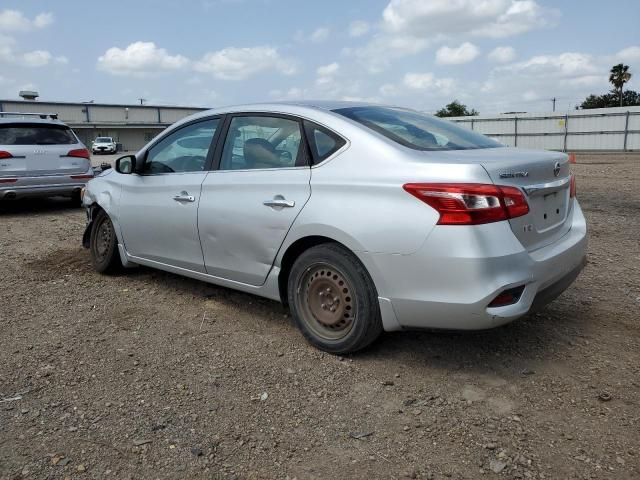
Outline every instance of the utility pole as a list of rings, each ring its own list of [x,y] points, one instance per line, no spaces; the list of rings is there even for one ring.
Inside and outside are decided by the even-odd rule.
[[[145,105],[146,101],[147,100],[143,98],[139,98],[140,104],[141,105]]]
[[[555,112],[556,110],[556,97],[554,97],[551,99],[553,107],[552,111]]]

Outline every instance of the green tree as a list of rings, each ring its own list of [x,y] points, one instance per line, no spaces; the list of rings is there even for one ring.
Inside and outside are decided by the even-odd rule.
[[[629,66],[621,63],[612,67],[610,71],[609,81],[614,87],[618,94],[619,102],[619,106],[623,106],[623,90],[624,84],[628,82],[632,75],[629,71]]]
[[[601,95],[589,95],[581,104],[581,105],[575,109],[579,109],[607,108],[620,106],[619,97],[619,93],[615,89],[608,93]],[[627,90],[623,92],[623,106],[640,106],[640,93],[632,90]]]
[[[454,100],[443,108],[437,111],[435,115],[439,117],[451,117],[470,116],[474,116],[479,115],[479,112],[474,109],[468,110],[466,105],[462,104],[458,100]]]

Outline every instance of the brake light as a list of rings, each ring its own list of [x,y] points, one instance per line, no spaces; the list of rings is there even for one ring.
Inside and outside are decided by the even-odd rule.
[[[17,182],[18,179],[16,178],[0,178],[0,183],[13,183]]]
[[[66,156],[73,157],[89,159],[90,158],[90,154],[88,150],[89,149],[84,148],[85,149],[74,149],[69,151],[66,155]]]
[[[0,151],[0,159],[10,158],[14,157],[13,156],[10,152],[4,151]]]
[[[85,174],[81,175],[71,175],[70,178],[73,179],[90,179],[94,178],[94,176],[89,174]]]
[[[570,198],[574,198],[576,196],[577,190],[576,182],[576,178],[574,174],[571,174],[570,179]]]
[[[487,184],[425,183],[410,183],[403,186],[406,191],[438,211],[440,215],[438,225],[476,225],[506,220],[524,215],[529,212],[529,206],[522,191],[514,187]]]

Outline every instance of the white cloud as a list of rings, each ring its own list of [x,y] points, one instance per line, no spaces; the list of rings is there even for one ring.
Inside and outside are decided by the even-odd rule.
[[[392,84],[383,84],[379,89],[379,93],[384,96],[387,97],[392,97],[397,95],[400,93],[398,88],[396,85]]]
[[[69,61],[67,57],[62,55],[54,58],[54,62],[61,65],[65,65],[69,63]]]
[[[330,33],[330,29],[326,27],[320,27],[315,30],[310,36],[310,40],[315,43],[321,43],[328,39]]]
[[[41,67],[46,65],[50,62],[52,58],[52,54],[50,52],[42,50],[34,50],[36,51],[27,52],[21,55],[20,62],[24,65],[28,67]]]
[[[387,68],[394,59],[419,53],[431,45],[437,43],[466,40],[479,37],[499,38],[516,35],[535,29],[553,25],[559,16],[559,10],[543,7],[533,0],[390,0],[382,13],[382,21],[377,31],[365,46],[347,50],[347,54],[353,56],[371,73],[378,73]],[[468,58],[477,56],[472,47],[465,46],[460,56],[455,59],[458,63],[466,62]],[[447,62],[446,56],[440,55],[446,64],[454,61]]]
[[[516,58],[516,53],[514,48],[509,46],[500,46],[493,49],[487,56],[490,61],[498,63],[507,63],[512,61]]]
[[[454,65],[468,63],[475,59],[480,53],[479,49],[474,45],[468,42],[465,42],[458,47],[452,47],[444,46],[438,49],[436,53],[436,63],[443,65]]]
[[[567,52],[556,55],[541,55],[535,56],[527,60],[495,69],[500,72],[521,75],[526,75],[532,77],[547,77],[551,75],[571,81],[579,81],[587,77],[591,77],[595,75],[606,76],[608,70],[603,70],[596,65],[596,61],[592,55],[583,53],[571,52]]]
[[[434,74],[429,72],[429,73],[406,73],[402,82],[405,87],[416,90],[429,90],[436,91],[443,94],[447,94],[451,92],[455,85],[455,81],[450,78],[437,78]]]
[[[185,67],[189,62],[187,58],[181,55],[170,55],[165,49],[157,47],[153,42],[144,42],[138,41],[129,45],[124,49],[113,47],[109,48],[103,55],[99,57],[97,63],[98,69],[102,70],[114,75],[122,75],[143,76],[152,73],[175,70]]]
[[[379,73],[387,68],[393,59],[419,53],[429,46],[430,42],[425,39],[420,39],[399,35],[394,36],[386,35],[376,35],[368,44],[360,48],[343,50],[343,54],[350,56],[354,56],[359,62],[370,73]]]
[[[41,13],[36,16],[33,22],[33,25],[37,28],[43,28],[53,23],[54,19],[54,17],[52,13],[48,12],[46,13]]]
[[[348,31],[351,37],[360,37],[367,34],[371,28],[367,22],[359,20],[357,20],[350,23]]]
[[[27,32],[37,28],[43,28],[49,25],[53,22],[54,18],[52,13],[40,13],[32,20],[25,16],[21,11],[9,9],[0,11],[0,31],[7,32]]]
[[[621,61],[625,63],[640,62],[640,46],[630,46],[618,52],[613,56],[616,60],[613,61]]]
[[[337,62],[333,62],[333,63],[326,65],[318,67],[317,72],[318,76],[327,76],[334,75],[338,71],[340,67],[338,63]]]
[[[518,34],[553,23],[558,14],[556,10],[541,7],[535,0],[434,0],[391,0],[383,12],[383,26],[389,32],[420,37],[433,37],[440,35],[468,34],[487,37],[504,37]]]
[[[292,61],[282,58],[276,48],[265,46],[256,46],[258,47],[242,48],[231,47],[205,54],[194,66],[196,71],[212,74],[216,78],[227,80],[241,80],[263,71],[273,70],[286,75],[295,74],[296,68]]]

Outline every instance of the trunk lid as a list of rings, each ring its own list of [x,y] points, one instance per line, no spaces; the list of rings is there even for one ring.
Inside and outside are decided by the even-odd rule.
[[[67,175],[82,174],[88,171],[90,166],[90,161],[84,158],[66,156],[69,151],[78,148],[85,148],[81,145],[51,145],[19,146],[15,145],[7,146],[0,145],[0,150],[9,152],[13,157],[0,159],[0,176],[11,177],[24,177],[50,175]]]
[[[556,152],[505,147],[472,150],[437,152],[436,156],[451,157],[449,161],[457,163],[478,163],[484,168],[494,184],[518,187],[524,191],[530,210],[528,214],[509,220],[512,231],[526,249],[532,251],[553,243],[568,232],[571,224],[567,221],[571,214],[572,202],[570,198],[570,172],[567,154]],[[432,155],[436,152],[428,152]]]

